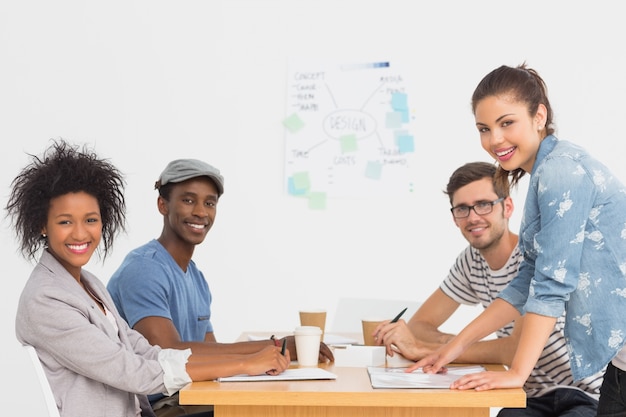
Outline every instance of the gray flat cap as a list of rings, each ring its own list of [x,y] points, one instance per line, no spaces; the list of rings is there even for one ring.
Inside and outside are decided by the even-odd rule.
[[[155,190],[169,183],[179,183],[197,177],[206,176],[212,179],[217,186],[218,196],[222,195],[224,191],[224,179],[219,170],[211,165],[196,159],[178,159],[170,162],[166,167],[155,184]]]

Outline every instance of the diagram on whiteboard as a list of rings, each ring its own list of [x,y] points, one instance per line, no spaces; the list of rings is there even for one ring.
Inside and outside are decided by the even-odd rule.
[[[415,141],[411,128],[412,120],[408,90],[407,77],[400,66],[391,61],[378,61],[325,64],[293,60],[289,62],[288,79],[287,115],[283,121],[286,137],[285,163],[286,191],[290,195],[310,198],[310,207],[322,209],[329,197],[358,197],[400,195],[413,192],[414,184],[412,165],[415,157]]]

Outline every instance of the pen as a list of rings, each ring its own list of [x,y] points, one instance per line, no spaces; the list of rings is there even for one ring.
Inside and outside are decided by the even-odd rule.
[[[397,316],[392,319],[390,323],[396,323],[401,317],[405,312],[407,310],[406,306]]]
[[[286,341],[287,341],[285,337],[283,340],[281,351],[281,353],[284,357],[285,354],[286,346]]]

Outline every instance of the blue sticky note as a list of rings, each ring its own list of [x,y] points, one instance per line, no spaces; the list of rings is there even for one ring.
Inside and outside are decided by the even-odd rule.
[[[377,180],[381,178],[382,172],[382,164],[378,162],[374,161],[369,161],[366,166],[365,177],[372,179],[376,179]]]
[[[403,135],[396,138],[396,142],[398,149],[399,152],[402,153],[415,152],[414,137],[411,135]]]
[[[293,177],[289,177],[287,186],[288,190],[288,194],[296,196],[302,196],[306,195],[307,191],[307,189],[299,189],[295,186],[295,182]]]
[[[395,110],[408,110],[407,98],[407,94],[398,92],[397,93],[393,93],[391,99],[391,107]]]
[[[400,113],[401,117],[402,123],[408,123],[409,121],[409,113],[408,109],[404,110],[396,110],[396,112]]]

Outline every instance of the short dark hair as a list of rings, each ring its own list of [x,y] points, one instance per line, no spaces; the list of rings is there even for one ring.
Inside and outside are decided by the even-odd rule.
[[[449,197],[450,203],[452,205],[453,196],[456,191],[465,186],[473,182],[486,178],[491,178],[494,189],[499,198],[505,198],[509,196],[509,189],[508,184],[504,186],[495,182],[495,176],[497,169],[495,165],[485,162],[471,162],[463,165],[455,170],[449,179],[445,192]]]

